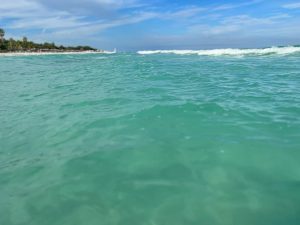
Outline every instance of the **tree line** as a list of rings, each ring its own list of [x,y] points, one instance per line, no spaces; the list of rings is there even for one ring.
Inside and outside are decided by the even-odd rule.
[[[62,45],[58,46],[53,43],[46,42],[44,43],[36,43],[27,39],[27,37],[24,37],[20,40],[16,40],[12,38],[6,39],[4,38],[5,34],[5,30],[0,28],[0,51],[4,52],[23,51],[89,51],[87,50],[95,51],[96,49],[89,46],[67,46],[67,47]]]

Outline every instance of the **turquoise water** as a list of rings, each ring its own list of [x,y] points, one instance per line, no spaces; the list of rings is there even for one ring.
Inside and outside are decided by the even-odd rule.
[[[161,54],[148,55],[124,54],[110,55],[62,55],[11,57],[0,57],[0,225],[186,225],[300,225],[300,54],[249,56],[240,57]]]

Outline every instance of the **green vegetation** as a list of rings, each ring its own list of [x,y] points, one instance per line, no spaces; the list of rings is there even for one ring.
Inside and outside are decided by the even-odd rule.
[[[3,41],[5,35],[5,31],[4,30],[0,28],[0,41]]]
[[[14,40],[13,38],[7,39],[4,38],[5,34],[4,30],[0,28],[0,52],[19,52],[23,51],[30,52],[35,52],[46,51],[44,52],[51,51],[57,52],[68,51],[96,51],[96,49],[89,46],[78,46],[74,47],[70,46],[66,47],[61,45],[62,46],[57,46],[53,43],[47,43],[49,42],[41,43],[37,43],[30,41],[25,37],[24,36],[22,40]]]

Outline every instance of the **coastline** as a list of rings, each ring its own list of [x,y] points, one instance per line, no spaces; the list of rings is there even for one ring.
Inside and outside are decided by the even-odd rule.
[[[15,56],[32,56],[49,55],[73,55],[90,54],[113,54],[117,52],[101,51],[72,51],[58,52],[54,52],[48,51],[50,52],[44,51],[46,52],[0,52],[0,57],[2,56],[6,57]]]

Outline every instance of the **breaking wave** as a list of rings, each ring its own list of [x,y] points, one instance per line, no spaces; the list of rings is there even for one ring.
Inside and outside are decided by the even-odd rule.
[[[234,49],[230,48],[226,49],[201,50],[165,50],[143,51],[139,51],[136,53],[144,55],[153,54],[170,54],[187,55],[191,55],[193,54],[207,56],[221,56],[225,55],[232,56],[255,55],[269,55],[273,54],[284,55],[298,53],[300,53],[300,46],[289,46],[285,47],[275,47],[256,49]]]

